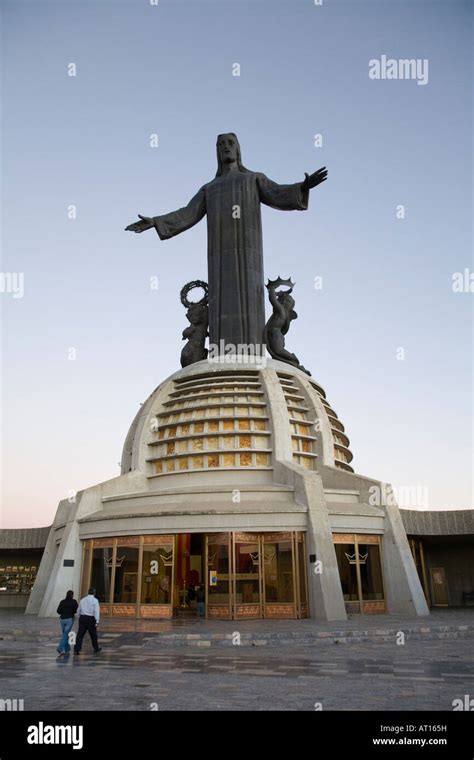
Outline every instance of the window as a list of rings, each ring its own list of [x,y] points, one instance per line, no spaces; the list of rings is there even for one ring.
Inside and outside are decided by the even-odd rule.
[[[143,551],[143,559],[141,583],[141,604],[172,604],[172,581],[173,559],[173,543],[166,545],[153,546],[145,545]]]
[[[100,603],[108,603],[110,600],[112,569],[112,561],[113,549],[111,545],[110,547],[101,548],[94,548],[92,554],[92,562],[90,582],[86,585],[96,588],[96,596]],[[89,590],[83,586],[84,594]]]
[[[114,595],[114,603],[133,604],[137,603],[138,579],[138,563],[139,551],[138,547],[122,546],[118,545],[116,552]]]
[[[292,545],[290,540],[264,544],[265,589],[265,599],[266,603],[292,603],[294,599],[292,552]]]
[[[352,613],[376,613],[385,611],[383,579],[379,537],[375,535],[360,535],[334,534],[333,536],[342,590],[347,612]]]

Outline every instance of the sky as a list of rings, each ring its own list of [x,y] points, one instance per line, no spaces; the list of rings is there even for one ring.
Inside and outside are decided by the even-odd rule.
[[[262,207],[265,278],[292,276],[298,317],[286,341],[324,390],[350,436],[355,472],[389,482],[401,489],[417,487],[420,502],[401,506],[440,508],[472,508],[473,292],[453,290],[453,274],[472,271],[472,3],[459,1],[405,0],[250,0],[105,0],[61,2],[2,0],[2,43],[1,304],[2,316],[2,477],[0,527],[33,527],[51,524],[60,498],[118,475],[123,441],[138,407],[159,383],[180,367],[181,333],[187,323],[178,292],[187,281],[207,278],[205,221],[171,240],[161,242],[153,230],[138,236],[123,230],[141,214],[154,216],[183,206],[216,172],[215,140],[219,132],[237,132],[245,165],[282,183],[297,182],[323,165],[329,169],[328,181],[311,191],[309,211],[288,213]],[[382,58],[428,61],[428,78],[371,79],[369,61]]]

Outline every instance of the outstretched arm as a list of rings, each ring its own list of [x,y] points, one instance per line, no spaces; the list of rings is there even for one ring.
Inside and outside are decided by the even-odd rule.
[[[258,174],[258,183],[259,195],[261,202],[273,208],[281,210],[305,210],[308,208],[309,194],[309,190],[327,179],[327,173],[325,167],[310,175],[305,173],[305,181],[287,185],[281,185],[271,180],[263,174]]]
[[[192,227],[202,219],[206,212],[206,203],[204,187],[202,187],[186,206],[175,211],[164,215],[153,217],[139,216],[140,221],[128,225],[125,230],[140,233],[149,229],[155,228],[161,240],[170,238]]]

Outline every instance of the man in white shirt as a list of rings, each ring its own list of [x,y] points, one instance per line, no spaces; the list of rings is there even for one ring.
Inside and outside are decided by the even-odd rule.
[[[95,654],[102,650],[98,645],[97,629],[100,619],[100,606],[95,594],[95,588],[90,588],[87,596],[83,597],[80,601],[77,613],[79,617],[79,623],[78,632],[74,648],[74,652],[77,656],[81,653],[82,642],[86,632],[90,632],[89,633]]]

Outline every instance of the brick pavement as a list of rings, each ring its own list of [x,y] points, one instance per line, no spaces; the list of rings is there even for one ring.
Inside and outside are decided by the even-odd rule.
[[[320,706],[324,710],[452,710],[452,700],[474,693],[473,639],[451,640],[411,640],[400,646],[393,642],[366,643],[352,642],[340,647],[321,642],[313,646],[259,647],[252,648],[237,646],[228,649],[210,648],[205,650],[168,648],[158,651],[146,642],[140,646],[124,643],[123,638],[103,635],[101,643],[104,651],[94,656],[88,641],[79,657],[56,658],[55,643],[3,641],[0,647],[0,698],[24,699],[26,710],[220,710],[313,710]]]
[[[472,610],[443,611],[422,619],[402,618],[394,616],[358,617],[343,623],[317,623],[313,621],[265,621],[187,622],[162,626],[156,621],[150,626],[128,621],[109,620],[99,627],[102,652],[95,656],[87,639],[80,657],[55,658],[59,631],[57,619],[41,619],[16,613],[0,614],[0,699],[25,699],[25,710],[149,710],[153,707],[162,710],[313,710],[320,705],[323,710],[452,710],[452,700],[474,694],[474,616]],[[404,643],[397,643],[399,630],[405,631]]]

